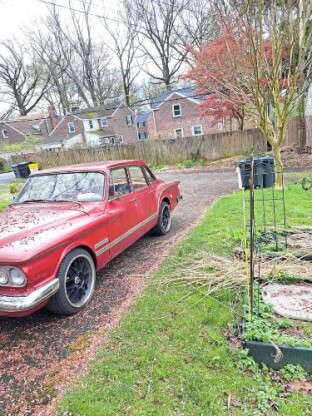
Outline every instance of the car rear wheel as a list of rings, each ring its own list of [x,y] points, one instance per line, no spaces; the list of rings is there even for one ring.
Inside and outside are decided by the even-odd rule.
[[[57,277],[59,279],[60,285],[58,292],[51,298],[47,306],[48,309],[54,313],[61,315],[72,315],[78,312],[89,302],[93,295],[96,277],[96,274],[94,262],[90,254],[85,249],[75,249],[66,256],[60,266]]]
[[[171,215],[170,206],[167,202],[163,201],[161,205],[161,206],[157,223],[153,230],[154,234],[159,235],[164,235],[168,233],[170,229],[171,225]]]

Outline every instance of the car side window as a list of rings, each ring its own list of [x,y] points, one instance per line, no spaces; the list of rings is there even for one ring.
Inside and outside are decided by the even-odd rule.
[[[134,191],[141,189],[147,186],[148,184],[142,170],[140,166],[130,166],[129,169],[131,179],[132,189]]]
[[[150,184],[151,184],[155,183],[156,179],[152,172],[146,167],[143,167],[143,169],[145,176],[147,179],[149,183]]]
[[[115,195],[119,194],[126,194],[130,192],[130,187],[126,170],[125,168],[115,168],[110,171],[109,197],[117,196]]]

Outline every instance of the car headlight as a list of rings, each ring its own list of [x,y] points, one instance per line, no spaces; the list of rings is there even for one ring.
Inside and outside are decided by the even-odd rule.
[[[9,280],[13,286],[24,286],[26,282],[26,278],[23,272],[20,270],[16,268],[11,268],[9,272]]]
[[[15,267],[11,266],[3,266],[1,267],[0,268],[0,286],[17,287],[23,287],[26,283],[26,277],[24,273],[19,269]]]
[[[0,271],[0,285],[6,285],[8,281],[9,277],[6,271],[1,268]]]

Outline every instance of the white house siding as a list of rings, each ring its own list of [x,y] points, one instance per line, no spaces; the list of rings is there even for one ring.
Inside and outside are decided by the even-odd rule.
[[[88,146],[98,146],[100,144],[99,139],[99,135],[90,133],[89,132],[85,132],[86,141]]]
[[[99,123],[97,119],[88,119],[83,121],[84,127],[84,131],[86,132],[90,132],[99,130],[100,126],[99,127]],[[92,121],[93,125],[93,128],[90,128],[89,123],[89,121]]]
[[[65,148],[70,148],[74,146],[74,145],[79,143],[83,143],[82,135],[80,134],[79,134],[63,142]]]

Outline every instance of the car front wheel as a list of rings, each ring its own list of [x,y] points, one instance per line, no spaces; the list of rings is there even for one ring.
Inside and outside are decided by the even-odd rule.
[[[154,234],[159,235],[164,235],[168,233],[170,229],[171,225],[171,215],[170,206],[167,202],[163,201],[161,205],[161,206],[157,223],[153,230]]]
[[[96,277],[96,274],[94,262],[90,254],[85,249],[75,249],[66,256],[60,266],[57,277],[59,279],[60,285],[58,292],[51,298],[47,306],[48,309],[54,313],[61,315],[72,315],[78,312],[89,302],[93,295]]]

